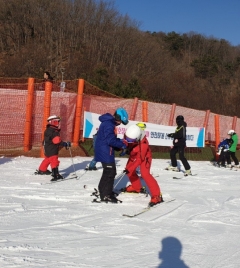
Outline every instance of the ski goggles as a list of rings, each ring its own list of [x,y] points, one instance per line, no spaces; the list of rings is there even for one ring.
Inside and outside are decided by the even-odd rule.
[[[137,141],[136,137],[135,139],[130,138],[125,135],[124,134],[124,139],[129,143],[136,143]]]

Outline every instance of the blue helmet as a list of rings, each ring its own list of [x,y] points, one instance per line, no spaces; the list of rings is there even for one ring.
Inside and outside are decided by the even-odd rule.
[[[128,114],[126,110],[123,108],[121,107],[117,109],[114,114],[115,119],[122,122],[122,124],[127,125],[128,123]]]

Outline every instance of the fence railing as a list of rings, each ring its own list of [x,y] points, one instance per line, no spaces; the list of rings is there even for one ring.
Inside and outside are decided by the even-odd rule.
[[[211,113],[210,109],[206,111],[197,110],[179,106],[175,104],[166,104],[142,101],[136,98],[132,99],[125,99],[114,96],[105,92],[94,89],[97,95],[93,95],[82,78],[71,84],[72,88],[63,92],[55,85],[50,82],[45,82],[39,90],[39,82],[33,78],[29,78],[15,84],[12,81],[11,85],[3,83],[0,77],[0,150],[5,150],[17,148],[22,148],[26,151],[31,150],[32,147],[40,147],[42,142],[44,132],[46,125],[46,119],[52,114],[56,114],[62,117],[61,128],[61,135],[64,140],[71,140],[74,146],[78,146],[79,142],[82,138],[83,122],[83,110],[101,114],[108,112],[113,114],[117,107],[124,107],[127,111],[131,120],[148,122],[156,124],[167,125],[175,125],[175,117],[180,114],[184,116],[185,120],[190,127],[205,127],[205,140],[207,144],[211,144],[218,145],[219,141],[226,137],[229,129],[234,129],[236,133],[240,133],[240,127],[236,116],[232,117]]]

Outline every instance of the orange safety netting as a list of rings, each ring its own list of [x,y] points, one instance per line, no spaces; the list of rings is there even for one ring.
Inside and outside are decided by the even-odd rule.
[[[85,86],[84,91],[80,124],[80,140],[82,135],[83,125],[83,110],[89,111],[94,113],[101,114],[108,112],[113,114],[117,107],[124,107],[128,112],[130,119],[137,121],[143,121],[143,107],[147,107],[147,117],[147,121],[154,124],[169,125],[172,111],[174,111],[173,116],[173,125],[175,125],[175,116],[182,114],[189,127],[204,127],[206,116],[206,111],[202,111],[179,106],[167,104],[156,103],[152,102],[147,102],[147,106],[145,101],[134,99],[124,99],[116,97],[106,93],[104,96],[88,95],[91,94],[91,90],[95,90]],[[11,81],[0,81],[0,149],[6,149],[23,148],[24,144],[24,135],[26,119],[26,109],[28,93],[28,83],[27,79],[22,79],[17,82]],[[60,115],[62,119],[61,124],[61,135],[62,139],[72,141],[74,132],[76,111],[77,98],[78,94],[73,92],[60,92],[60,89],[56,82],[52,87],[50,114]],[[35,81],[34,85],[34,89],[31,132],[31,146],[40,146],[42,138],[43,124],[44,94],[44,82]],[[233,117],[219,115],[220,140],[226,138],[228,130],[233,129]],[[215,142],[215,113],[210,113],[207,123],[205,141]],[[77,92],[77,81],[70,83],[71,89]],[[240,133],[240,127],[237,123],[235,129],[236,133]]]
[[[0,89],[0,149],[21,148],[23,147],[24,137],[24,132],[26,117],[26,110],[27,92],[26,90],[4,89]],[[73,125],[75,113],[76,101],[76,94],[72,93],[52,92],[51,103],[51,114],[60,115],[62,119],[61,122],[61,136],[63,140],[71,140],[73,132]],[[42,138],[43,113],[44,101],[44,91],[35,91],[34,96],[32,120],[31,139],[31,146],[41,146]]]

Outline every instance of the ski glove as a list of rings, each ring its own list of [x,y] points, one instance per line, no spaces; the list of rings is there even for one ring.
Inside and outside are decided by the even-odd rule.
[[[127,147],[128,146],[124,143],[122,147],[122,148],[124,151]]]
[[[124,146],[121,148],[126,149],[128,145],[128,142],[124,139],[120,140],[124,143]]]
[[[71,148],[71,142],[67,141],[68,142],[62,142],[62,144],[61,145],[67,149],[69,149],[70,146]]]
[[[121,153],[118,155],[121,157],[127,154],[127,149],[125,149],[127,148],[123,149]]]
[[[171,133],[167,134],[167,137],[169,137],[173,138],[174,133]]]

